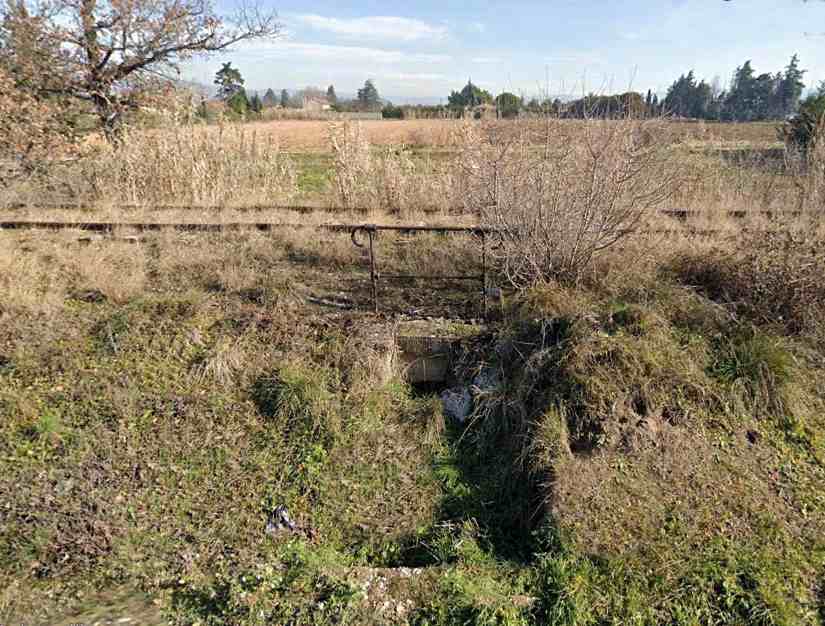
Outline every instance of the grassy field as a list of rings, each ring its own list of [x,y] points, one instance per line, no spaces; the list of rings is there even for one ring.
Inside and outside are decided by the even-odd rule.
[[[367,140],[374,145],[380,146],[389,145],[394,146],[403,144],[418,148],[430,148],[448,147],[452,145],[451,132],[456,123],[451,120],[390,120],[384,121],[364,121],[360,122]],[[725,145],[750,145],[757,146],[777,144],[777,124],[768,122],[733,124],[725,124],[705,122],[674,122],[672,126],[675,135],[686,140],[719,142]],[[322,121],[272,121],[251,123],[251,128],[263,137],[272,137],[284,150],[298,152],[327,152],[329,148],[329,123]],[[565,123],[574,127],[582,123],[575,120],[570,120]]]
[[[445,416],[437,387],[408,385],[386,342],[404,318],[479,317],[479,290],[459,283],[382,282],[380,315],[371,314],[368,259],[346,235],[300,228],[265,233],[148,233],[137,244],[111,238],[82,243],[77,232],[0,231],[0,624],[76,624],[106,620],[158,625],[279,624],[822,624],[825,620],[825,344],[824,233],[817,219],[790,213],[814,198],[807,177],[771,165],[757,151],[773,147],[770,125],[706,126],[674,124],[665,156],[682,168],[672,195],[654,205],[629,236],[597,255],[577,274],[513,288],[506,245],[494,254],[491,280],[504,291],[487,326],[464,338],[454,360],[451,385],[494,379],[473,392],[473,413],[464,424]],[[105,152],[59,172],[47,187],[33,181],[7,193],[0,219],[425,223],[470,224],[483,218],[454,199],[479,193],[460,173],[476,163],[441,123],[373,123],[330,150],[320,138],[327,129],[309,121],[232,128],[186,129],[134,138],[114,164]],[[382,273],[478,273],[481,250],[471,237],[380,235],[376,250]],[[325,210],[309,215],[239,209],[274,197],[288,204],[313,203]],[[382,144],[425,131],[454,138],[412,141],[414,152]],[[704,211],[682,224],[652,210],[675,206]],[[277,507],[285,505],[297,528],[266,531]],[[733,148],[756,148],[747,160],[725,160],[718,143]],[[47,200],[78,202],[78,208],[37,208]],[[746,220],[730,219],[727,210],[751,210]],[[279,134],[278,147],[263,138],[263,128]],[[690,228],[715,230],[699,238]]]

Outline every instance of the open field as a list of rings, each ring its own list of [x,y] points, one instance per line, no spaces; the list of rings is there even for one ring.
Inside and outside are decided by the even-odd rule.
[[[706,126],[671,123],[660,147],[636,126],[561,124],[545,145],[519,139],[518,128],[426,122],[365,123],[327,144],[328,126],[307,121],[135,133],[117,155],[105,151],[0,197],[0,220],[301,224],[268,232],[133,232],[127,225],[100,239],[77,231],[0,231],[0,622],[66,626],[103,619],[160,626],[299,624],[523,625],[544,624],[822,624],[825,617],[825,232],[816,177],[768,162],[760,151],[773,147],[772,125]],[[380,281],[381,312],[372,314],[369,253],[342,234],[308,227],[332,223],[487,225],[502,233],[485,257],[494,293],[489,318],[481,325],[481,293],[475,282]],[[480,241],[465,235],[379,233],[374,251],[381,274],[480,274]],[[411,322],[456,337],[447,382],[411,385],[393,342]],[[463,422],[448,412],[440,394],[450,389],[471,399]],[[318,211],[242,210],[253,204],[313,204]],[[675,206],[699,212],[682,222],[658,212]],[[591,132],[603,151],[577,150],[584,132]],[[756,148],[743,159],[724,159],[722,149]],[[619,235],[609,246],[590,235],[610,227]],[[77,208],[40,208],[38,204],[76,202]],[[283,505],[296,528],[277,520]],[[414,143],[410,153],[389,144]]]
[[[360,121],[367,140],[372,144],[379,146],[403,144],[420,148],[433,148],[448,147],[452,144],[451,136],[455,121],[451,120]],[[776,123],[725,124],[700,122],[673,122],[673,135],[686,140],[701,142],[718,142],[724,145],[775,145],[777,141]],[[271,137],[278,142],[283,149],[290,151],[327,152],[329,148],[329,123],[321,121],[274,121],[251,124],[251,129],[265,137]],[[582,123],[576,120],[568,120],[567,124],[574,126]]]
[[[368,141],[375,146],[394,146],[403,145],[429,149],[450,147],[453,143],[452,135],[456,120],[367,120],[359,122]],[[764,147],[777,145],[777,122],[723,123],[699,121],[672,121],[672,135],[682,141],[700,143],[707,142],[729,147],[742,146]],[[290,152],[325,153],[329,151],[329,121],[311,120],[278,120],[276,121],[250,122],[246,125],[250,133],[254,133],[264,140],[272,139],[283,149]],[[568,120],[564,123],[574,127],[583,124],[578,120]],[[211,126],[212,132],[221,132],[217,126]],[[512,122],[502,121],[501,125],[506,128]]]

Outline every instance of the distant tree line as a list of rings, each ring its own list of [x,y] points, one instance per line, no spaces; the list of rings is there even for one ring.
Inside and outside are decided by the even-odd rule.
[[[523,114],[541,115],[548,114],[569,118],[673,115],[679,117],[724,121],[757,121],[789,118],[798,111],[805,86],[803,79],[806,70],[800,69],[798,56],[794,55],[784,70],[776,73],[756,74],[750,59],[737,68],[727,89],[723,89],[718,78],[710,82],[697,78],[693,70],[675,80],[662,100],[649,89],[645,95],[632,91],[611,95],[590,94],[579,99],[565,102],[558,98],[526,99],[508,91],[495,96],[469,80],[461,90],[449,93],[446,105],[434,106],[397,107],[382,98],[373,80],[367,79],[355,98],[347,99],[339,98],[332,84],[325,91],[317,87],[308,87],[291,93],[283,89],[279,95],[269,87],[261,98],[258,94],[248,97],[239,71],[226,62],[215,77],[219,98],[225,102],[230,110],[239,114],[259,113],[266,107],[303,108],[306,99],[316,99],[328,104],[332,110],[342,112],[382,112],[385,118],[417,117],[422,118],[482,116],[513,118]]]
[[[751,61],[747,61],[735,71],[728,89],[722,89],[717,78],[710,83],[703,79],[699,81],[692,70],[676,79],[668,89],[665,98],[660,101],[658,95],[649,90],[645,96],[636,92],[608,95],[591,94],[580,99],[564,103],[557,101],[550,103],[549,110],[563,117],[619,117],[627,115],[650,116],[669,115],[679,117],[720,121],[734,121],[741,122],[787,119],[799,110],[801,97],[805,88],[803,78],[805,71],[800,69],[798,56],[794,54],[784,72],[756,74]]]
[[[800,69],[798,56],[794,54],[785,70],[774,74],[766,73],[757,75],[750,60],[737,68],[727,90],[721,88],[717,79],[709,83],[704,80],[698,80],[692,70],[675,80],[662,100],[650,90],[644,95],[633,91],[617,94],[604,95],[590,94],[582,98],[565,102],[558,98],[532,99],[528,101],[513,94],[505,92],[494,98],[490,93],[469,82],[461,91],[453,91],[448,98],[447,109],[464,114],[469,110],[476,110],[483,105],[494,104],[499,117],[515,117],[523,113],[534,114],[550,114],[568,118],[672,115],[682,117],[724,121],[752,121],[786,119],[799,111],[801,97],[805,88],[803,78],[805,70]]]
[[[697,80],[693,71],[679,77],[670,87],[661,105],[663,111],[677,116],[722,121],[754,121],[783,119],[797,112],[805,86],[803,79],[805,71],[800,69],[798,56],[794,55],[783,72],[757,74],[749,60],[735,70],[728,90],[720,89],[717,79],[710,84],[703,80]]]

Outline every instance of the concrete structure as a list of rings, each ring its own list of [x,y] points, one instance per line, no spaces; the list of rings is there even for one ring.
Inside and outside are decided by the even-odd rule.
[[[400,322],[396,332],[399,365],[407,381],[414,384],[425,383],[445,383],[450,377],[454,349],[461,340],[485,331],[483,327],[443,320]]]
[[[302,108],[304,111],[315,112],[319,112],[330,111],[332,107],[329,101],[325,97],[304,95],[302,104]]]

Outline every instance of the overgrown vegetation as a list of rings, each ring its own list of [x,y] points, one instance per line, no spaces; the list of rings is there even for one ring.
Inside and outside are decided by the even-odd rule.
[[[814,247],[751,243],[754,260],[781,251],[783,261],[764,265],[677,238],[662,246],[654,236],[633,238],[602,255],[576,285],[550,283],[507,298],[500,324],[491,335],[464,340],[456,376],[497,381],[476,393],[473,416],[463,425],[445,418],[437,395],[405,385],[384,349],[387,323],[358,313],[324,312],[302,301],[306,289],[339,289],[346,267],[330,243],[239,234],[196,240],[184,235],[156,235],[138,247],[104,242],[85,247],[63,237],[4,236],[0,365],[2,427],[0,537],[0,616],[52,623],[98,598],[98,590],[137,589],[157,600],[156,616],[177,624],[367,623],[460,624],[734,623],[815,624],[820,618],[824,544],[821,327],[822,305]],[[265,531],[278,506],[286,506],[297,528]],[[380,252],[395,272],[411,261],[382,240]],[[790,296],[789,276],[807,276]]]
[[[380,145],[359,124],[329,127],[330,154],[287,154],[248,127],[174,125],[126,132],[117,148],[88,145],[89,156],[10,190],[5,201],[68,186],[70,197],[88,202],[89,212],[54,210],[50,218],[125,217],[121,202],[147,206],[127,213],[144,219],[249,220],[239,206],[309,197],[345,210],[300,218],[306,224],[331,220],[487,223],[502,233],[486,247],[491,283],[503,288],[488,328],[460,341],[450,384],[468,387],[473,411],[462,424],[446,415],[437,389],[408,386],[391,347],[396,316],[366,314],[370,296],[367,260],[345,235],[303,229],[215,234],[144,233],[138,241],[80,241],[72,234],[1,233],[0,252],[0,621],[79,622],[100,598],[150,597],[152,620],[176,624],[815,624],[823,622],[825,487],[823,352],[825,345],[822,231],[811,212],[820,209],[816,168],[774,167],[758,157],[737,160],[714,146],[713,131],[653,120],[561,120],[448,123],[405,145]],[[374,245],[382,274],[478,274],[481,251],[474,237],[381,235]],[[439,290],[381,283],[384,312],[434,316],[423,302],[442,299],[436,313],[478,317],[478,297],[448,281]],[[658,212],[675,206],[704,211],[678,221]],[[182,206],[176,214],[152,206],[163,203]],[[227,205],[222,213],[196,206]]]

